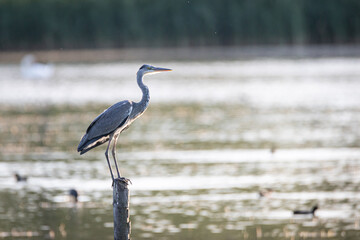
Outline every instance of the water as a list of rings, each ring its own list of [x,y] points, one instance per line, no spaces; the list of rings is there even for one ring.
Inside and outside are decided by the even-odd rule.
[[[157,62],[152,64],[175,69],[170,73],[146,77],[145,81],[150,88],[151,100],[149,109],[118,140],[118,156],[123,174],[132,180],[131,191],[131,205],[132,239],[297,239],[301,238],[358,239],[360,235],[360,174],[360,132],[359,128],[360,112],[360,58],[276,59],[267,58],[236,61],[170,62]],[[77,144],[89,123],[111,103],[124,99],[140,100],[140,93],[135,82],[135,72],[142,63],[109,63],[105,64],[56,64],[55,76],[51,79],[35,80],[22,79],[17,65],[0,65],[0,199],[0,238],[13,239],[113,239],[111,182],[104,156],[105,146],[101,146],[80,157],[76,152]],[[320,207],[315,216],[293,216],[294,209],[309,209],[316,204]],[[75,206],[67,200],[67,191],[75,187],[80,193],[80,203]],[[29,176],[28,183],[15,183],[13,172]],[[259,191],[273,189],[267,197],[259,197]]]

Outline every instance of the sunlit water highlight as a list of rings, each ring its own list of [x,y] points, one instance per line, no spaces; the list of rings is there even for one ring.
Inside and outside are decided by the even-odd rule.
[[[276,239],[305,238],[358,239],[360,235],[360,144],[360,91],[360,60],[356,58],[321,58],[317,59],[262,59],[221,62],[181,62],[153,63],[154,65],[173,68],[173,73],[146,77],[151,93],[151,104],[147,112],[120,137],[118,151],[122,173],[132,180],[131,199],[132,239]],[[23,80],[16,65],[0,65],[0,178],[0,238],[24,238],[41,239],[54,237],[58,239],[112,239],[112,195],[111,182],[104,157],[104,147],[100,147],[82,156],[78,155],[75,150],[81,136],[92,119],[111,103],[124,99],[138,100],[140,95],[135,82],[135,72],[141,63],[109,63],[105,64],[57,64],[54,78],[46,80]],[[320,207],[315,216],[293,216],[294,209],[308,210],[317,203]],[[68,203],[67,191],[75,187],[80,193],[79,204]],[[29,176],[27,183],[15,183],[14,172]],[[268,191],[265,197],[260,197],[259,191]]]
[[[263,107],[330,107],[334,108],[357,107],[360,100],[358,92],[360,85],[358,78],[360,74],[360,60],[351,58],[327,59],[275,60],[271,59],[223,62],[197,62],[193,63],[165,62],[154,63],[154,65],[169,66],[174,69],[173,73],[148,77],[146,81],[151,88],[152,102],[214,102],[242,104],[243,103]],[[1,77],[0,99],[1,103],[19,104],[23,102],[30,103],[73,103],[80,104],[90,102],[112,103],[121,99],[139,99],[140,93],[134,81],[135,75],[140,63],[109,63],[105,64],[76,64],[70,65],[62,64],[56,65],[56,74],[53,79],[33,81],[22,79],[19,71],[19,67],[15,65],[0,65]]]

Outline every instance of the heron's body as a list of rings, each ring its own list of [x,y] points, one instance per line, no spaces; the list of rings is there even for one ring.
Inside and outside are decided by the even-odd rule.
[[[150,100],[149,89],[143,82],[143,76],[146,74],[166,71],[170,71],[170,69],[161,68],[157,68],[147,65],[143,65],[139,70],[137,74],[137,82],[143,94],[141,101],[137,102],[129,101],[127,100],[119,102],[111,106],[93,120],[87,129],[79,144],[77,149],[80,154],[83,154],[92,149],[108,141],[109,143],[105,153],[111,173],[113,179],[113,175],[108,157],[108,151],[112,143],[113,146],[112,153],[119,178],[120,174],[117,166],[116,159],[115,146],[120,133],[126,129],[135,120],[142,115],[147,108]]]
[[[108,141],[111,135],[117,136],[127,127],[135,120],[132,113],[134,103],[130,101],[122,101],[113,105],[107,109],[101,114],[95,118],[88,128],[80,143],[78,147],[78,151],[83,154],[95,147],[100,145]]]

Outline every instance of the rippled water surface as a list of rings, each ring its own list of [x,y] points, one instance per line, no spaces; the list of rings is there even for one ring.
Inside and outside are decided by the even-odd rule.
[[[132,180],[130,209],[133,239],[329,239],[360,239],[360,58],[321,58],[316,59],[262,59],[222,62],[161,62],[152,64],[175,69],[172,73],[150,76],[144,80],[150,89],[151,103],[146,113],[121,135],[117,145],[122,174]],[[104,64],[55,64],[55,76],[47,80],[22,79],[18,65],[0,65],[0,178],[0,239],[113,239],[112,198],[111,181],[104,156],[105,146],[101,146],[81,156],[75,151],[79,140],[92,120],[112,103],[125,99],[140,100],[140,93],[135,82],[135,72],[142,63],[108,63]],[[73,187],[81,194],[77,206],[68,201],[67,191]],[[294,216],[293,209],[309,210],[316,205],[320,206],[315,215]],[[29,176],[27,183],[16,183],[13,173]]]

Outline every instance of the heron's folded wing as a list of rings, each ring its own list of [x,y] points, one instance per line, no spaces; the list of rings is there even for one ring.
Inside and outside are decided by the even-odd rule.
[[[109,134],[125,123],[130,114],[132,110],[132,103],[129,101],[123,101],[113,105],[107,109],[101,114],[97,117],[93,121],[88,128],[86,132],[87,136],[87,139],[90,139],[98,137],[107,135]]]

